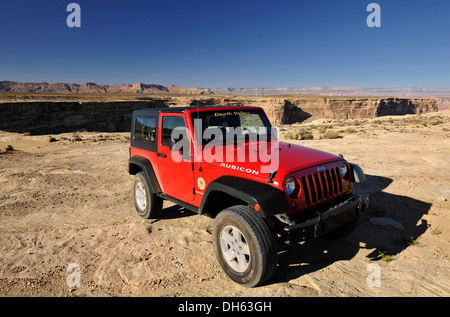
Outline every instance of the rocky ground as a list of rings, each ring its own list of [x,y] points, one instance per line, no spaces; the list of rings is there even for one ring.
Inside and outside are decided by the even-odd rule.
[[[127,173],[129,133],[68,133],[57,135],[23,135],[15,133],[0,132],[0,273],[0,296],[7,296],[263,296],[450,296],[450,178],[450,111],[429,114],[354,120],[311,120],[302,124],[279,127],[282,139],[337,154],[343,154],[346,159],[360,165],[368,176],[367,182],[355,190],[372,193],[371,207],[350,236],[339,240],[321,239],[289,247],[280,243],[279,266],[274,277],[261,287],[246,289],[232,282],[222,271],[215,258],[211,241],[212,219],[194,214],[167,202],[162,218],[155,220],[142,220],[135,212],[131,196],[131,177]]]

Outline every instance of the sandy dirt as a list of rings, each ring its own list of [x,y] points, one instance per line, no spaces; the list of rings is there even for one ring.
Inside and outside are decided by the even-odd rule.
[[[354,190],[371,193],[371,205],[354,232],[346,238],[335,240],[320,239],[293,246],[279,245],[279,266],[275,275],[265,285],[251,289],[242,287],[231,281],[222,271],[215,258],[211,240],[212,218],[197,215],[167,202],[161,219],[142,220],[134,209],[131,193],[132,176],[127,173],[129,133],[86,133],[53,135],[57,142],[47,142],[49,135],[25,136],[16,133],[0,132],[0,218],[0,296],[7,296],[244,296],[450,296],[450,112],[361,120],[317,120],[302,124],[281,127],[281,132],[307,129],[313,133],[314,140],[295,140],[291,142],[342,155],[349,161],[359,164],[367,175],[367,182]],[[341,137],[334,139],[320,139],[326,129],[336,130]],[[73,285],[75,273],[79,276],[80,286]],[[80,272],[72,271],[73,262]],[[15,150],[4,151],[10,144]]]

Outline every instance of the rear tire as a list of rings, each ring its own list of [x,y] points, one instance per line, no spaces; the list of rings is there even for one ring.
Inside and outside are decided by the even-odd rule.
[[[134,203],[136,210],[140,216],[146,219],[156,218],[161,214],[163,202],[162,198],[158,197],[155,193],[152,192],[145,175],[143,172],[140,172],[135,175],[133,183],[133,191]]]
[[[219,263],[227,275],[234,281],[247,287],[253,287],[259,285],[271,277],[276,270],[277,262],[277,252],[276,243],[269,229],[263,219],[257,215],[252,209],[246,206],[238,205],[226,209],[222,211],[216,216],[213,226],[213,244]]]

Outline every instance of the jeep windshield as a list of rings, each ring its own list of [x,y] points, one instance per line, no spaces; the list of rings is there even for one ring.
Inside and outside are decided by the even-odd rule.
[[[266,115],[262,110],[243,110],[241,108],[234,110],[200,111],[191,114],[191,118],[194,129],[197,142],[203,145],[210,143],[236,144],[241,142],[264,141],[269,141],[276,138],[275,132],[273,134],[272,128]]]

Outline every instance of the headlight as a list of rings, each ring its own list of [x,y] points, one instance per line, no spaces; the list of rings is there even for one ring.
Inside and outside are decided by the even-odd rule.
[[[345,179],[346,178],[348,173],[348,169],[347,164],[346,164],[343,162],[342,161],[340,168],[340,172],[342,176]]]
[[[296,182],[293,177],[288,177],[290,178],[287,178],[284,185],[286,194],[289,196],[293,195],[295,193],[296,189]]]

